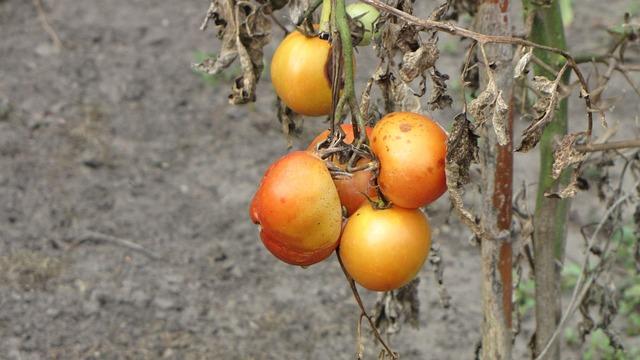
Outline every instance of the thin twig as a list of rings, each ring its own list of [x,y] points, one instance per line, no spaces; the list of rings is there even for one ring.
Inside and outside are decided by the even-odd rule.
[[[399,358],[397,353],[393,352],[383,339],[375,325],[375,323],[371,317],[366,311],[363,303],[358,291],[354,280],[348,273],[346,269],[340,256],[339,251],[335,252],[342,270],[348,282],[351,289],[353,295],[361,311],[360,319],[364,316],[368,321],[376,339],[383,347],[388,354],[394,359],[396,360]]]
[[[38,14],[38,18],[42,26],[47,33],[50,37],[52,41],[54,46],[58,51],[62,49],[62,43],[58,35],[49,22],[45,11],[44,10],[41,0],[33,0],[33,3],[36,9]]]
[[[86,242],[101,242],[108,243],[124,247],[140,253],[154,260],[158,260],[162,258],[150,251],[146,249],[142,246],[130,240],[125,239],[93,231],[85,231],[79,236],[77,242],[70,248],[72,249],[81,245]]]
[[[632,140],[627,140],[608,142],[604,143],[592,144],[577,145],[574,147],[577,151],[582,152],[592,152],[612,150],[617,149],[636,148],[640,148],[640,139],[634,139]]]

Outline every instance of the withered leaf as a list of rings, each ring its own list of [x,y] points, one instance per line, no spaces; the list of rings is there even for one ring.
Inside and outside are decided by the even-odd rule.
[[[578,184],[578,169],[577,167],[572,170],[571,176],[567,185],[563,188],[557,191],[549,191],[545,192],[544,196],[550,198],[558,198],[562,199],[574,197],[578,190],[579,189]]]
[[[533,106],[535,116],[533,122],[523,131],[520,145],[515,150],[521,152],[526,152],[535,147],[539,141],[546,126],[553,120],[559,96],[557,91],[558,83],[555,81],[551,81],[542,76],[536,76],[531,83],[532,88],[537,92],[538,96],[536,102]]]
[[[485,124],[490,116],[498,143],[503,146],[509,144],[509,137],[507,131],[507,125],[509,109],[502,95],[502,90],[498,90],[494,79],[490,77],[486,87],[479,96],[471,101],[468,106],[468,111],[474,118],[478,126]]]
[[[430,73],[432,84],[432,91],[428,101],[431,110],[442,109],[452,106],[453,100],[446,92],[447,87],[446,82],[450,77],[446,74],[442,74],[434,67]]]
[[[234,0],[212,0],[202,27],[204,29],[209,21],[213,20],[222,43],[220,52],[215,61],[207,60],[200,64],[194,65],[195,69],[211,74],[216,74],[228,67],[239,57],[242,73],[233,83],[232,90],[229,100],[231,104],[242,104],[255,101],[255,89],[263,69],[263,48],[270,40],[271,22],[269,15],[272,11],[271,6],[268,2],[263,4]]]
[[[494,81],[489,81],[486,88],[479,94],[477,98],[473,99],[468,106],[468,111],[473,117],[478,127],[479,126],[485,123],[488,119],[488,110],[492,110],[494,106],[496,100],[497,94],[497,89],[496,85]]]
[[[574,146],[576,141],[583,135],[580,133],[571,134],[565,135],[554,152],[554,160],[552,170],[552,176],[555,180],[559,178],[563,170],[574,164],[580,163],[586,158],[587,154],[576,150]]]
[[[505,146],[509,143],[509,139],[507,131],[507,124],[508,120],[509,108],[505,102],[502,95],[502,91],[500,90],[497,95],[493,111],[492,122],[493,126],[498,142],[501,146]]]
[[[532,49],[531,49],[523,55],[519,60],[514,68],[514,78],[520,78],[523,74],[527,66],[528,65],[533,54]]]
[[[477,162],[478,155],[478,136],[472,132],[471,123],[467,118],[466,114],[462,113],[455,118],[452,130],[447,141],[447,150],[445,166],[446,179],[449,196],[453,207],[459,214],[461,219],[473,232],[478,238],[482,238],[484,233],[477,220],[477,217],[465,208],[462,197],[463,191],[463,185],[470,181],[469,172],[471,163]]]
[[[447,142],[447,147],[446,162],[457,165],[453,180],[459,187],[470,182],[469,171],[471,164],[477,162],[478,158],[478,136],[473,132],[471,123],[463,113],[456,116],[450,133]]]
[[[439,57],[439,51],[436,45],[432,43],[426,43],[416,50],[414,51],[409,51],[404,53],[402,63],[400,66],[399,75],[404,82],[410,82],[419,76],[423,75],[428,69],[432,68]]]

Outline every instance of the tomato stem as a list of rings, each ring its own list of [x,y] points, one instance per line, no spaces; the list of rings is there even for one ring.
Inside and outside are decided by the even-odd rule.
[[[319,31],[320,37],[324,39],[323,34],[329,34],[331,26],[330,25],[330,20],[332,9],[332,0],[323,0],[320,20]]]
[[[367,319],[376,339],[383,347],[386,352],[392,359],[397,360],[398,358],[398,353],[392,351],[390,347],[386,343],[383,339],[370,315],[367,313],[361,298],[358,291],[354,280],[351,276],[347,271],[341,258],[337,248],[335,252],[337,257],[341,268],[349,284],[350,288],[358,306],[361,309],[360,322],[363,317]]]

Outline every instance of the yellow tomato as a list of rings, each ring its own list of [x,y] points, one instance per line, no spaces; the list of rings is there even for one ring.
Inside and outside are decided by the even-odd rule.
[[[331,51],[329,42],[322,40],[317,37],[307,37],[298,31],[294,31],[285,37],[274,53],[271,64],[271,79],[275,90],[280,99],[290,108],[300,114],[310,116],[321,116],[330,114],[332,97],[331,92]]]
[[[368,203],[364,203],[348,220],[340,240],[339,253],[347,271],[357,283],[370,290],[377,291],[389,291],[400,287],[406,284],[416,276],[429,254],[431,242],[430,227],[426,216],[419,209],[406,209],[395,206],[385,210],[376,210]]]

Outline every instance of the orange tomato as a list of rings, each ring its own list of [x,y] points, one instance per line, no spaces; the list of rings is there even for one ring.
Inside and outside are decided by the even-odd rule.
[[[380,163],[380,170],[378,178],[378,183],[382,192],[392,203],[405,208],[417,208],[427,205],[441,196],[446,190],[445,161],[447,135],[440,125],[428,117],[419,114],[407,112],[396,112],[385,115],[375,126],[371,135],[371,146]]]
[[[356,171],[351,178],[335,178],[334,182],[338,192],[342,205],[344,205],[347,211],[347,216],[356,211],[367,199],[366,197],[375,198],[377,194],[371,183],[373,174],[371,170]],[[341,127],[345,134],[345,143],[350,144],[354,141],[354,136],[352,124],[342,124]],[[317,136],[310,144],[307,149],[309,151],[314,151],[317,145],[326,139],[329,133],[328,129]],[[364,166],[369,160],[362,158],[356,164],[356,166]],[[346,164],[342,163],[335,164],[346,170]],[[372,130],[370,127],[366,127],[367,136],[369,136]]]
[[[271,253],[284,262],[295,265],[310,265],[318,262],[329,256],[337,246],[342,226],[342,217],[339,197],[331,176],[322,160],[307,151],[296,151],[286,155],[277,161],[267,170],[251,203],[249,213],[253,222],[261,225],[260,236],[264,244]]]
[[[345,227],[340,241],[339,254],[347,271],[355,281],[367,289],[375,291],[389,291],[400,287],[406,284],[416,276],[429,254],[431,242],[430,227],[427,217],[418,209],[407,209],[394,206],[388,209],[376,210],[367,202],[350,216]]]
[[[271,79],[275,90],[280,99],[290,108],[299,114],[311,116],[319,116],[328,115],[331,110],[331,79],[329,75],[331,71],[331,52],[329,42],[315,37],[307,37],[298,31],[294,31],[285,37],[274,53],[271,64]]]

